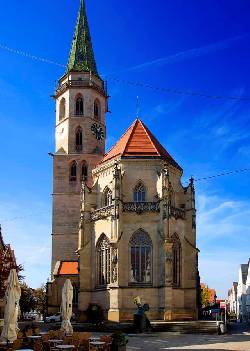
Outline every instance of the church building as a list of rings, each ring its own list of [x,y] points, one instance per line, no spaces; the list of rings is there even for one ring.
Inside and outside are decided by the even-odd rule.
[[[197,318],[198,266],[198,250],[196,246],[196,221],[195,194],[193,178],[185,188],[181,182],[183,170],[145,125],[138,117],[111,149],[105,154],[106,126],[106,115],[108,108],[108,95],[105,83],[98,73],[93,50],[84,1],[81,0],[76,27],[66,72],[60,80],[55,94],[56,108],[56,150],[53,156],[53,206],[52,229],[52,281],[48,285],[48,302],[49,312],[59,312],[61,288],[66,278],[70,278],[74,287],[74,299],[75,309],[84,321],[87,316],[87,311],[90,304],[98,304],[103,311],[106,319],[117,322],[132,319],[135,309],[134,298],[140,296],[142,302],[150,304],[148,315],[151,319],[172,320],[188,320]]]

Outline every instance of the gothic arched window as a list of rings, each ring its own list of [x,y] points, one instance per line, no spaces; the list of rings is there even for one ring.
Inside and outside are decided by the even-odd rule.
[[[73,161],[70,166],[70,181],[76,181],[77,179],[77,165],[76,161]]]
[[[178,287],[181,283],[181,244],[179,238],[176,234],[174,234],[173,239],[172,258],[173,256],[173,278],[172,276],[173,285]]]
[[[65,118],[65,105],[66,103],[65,98],[63,98],[60,100],[59,109],[59,119],[60,121]]]
[[[88,165],[86,161],[83,161],[81,169],[81,175],[82,181],[86,181],[88,178]]]
[[[100,119],[100,105],[99,100],[96,99],[94,103],[94,116],[96,119]]]
[[[82,140],[83,142],[82,133],[82,128],[80,127],[79,126],[76,130],[75,139],[75,143],[76,151],[81,151],[82,149]]]
[[[110,243],[106,235],[102,234],[97,243],[96,248],[96,268],[97,286],[105,286],[109,284],[110,284],[111,278],[111,252]]]
[[[151,239],[148,233],[141,229],[140,229],[134,233],[131,238],[129,243],[130,251],[130,283],[134,283],[151,284],[152,282],[152,249],[153,247]]]
[[[84,114],[84,106],[83,99],[81,95],[77,95],[76,99],[75,114],[78,116],[80,116]]]
[[[134,189],[134,202],[145,202],[146,196],[146,189],[142,182],[139,182]]]
[[[104,190],[103,194],[102,203],[102,207],[106,207],[111,205],[112,203],[112,192],[107,186]]]

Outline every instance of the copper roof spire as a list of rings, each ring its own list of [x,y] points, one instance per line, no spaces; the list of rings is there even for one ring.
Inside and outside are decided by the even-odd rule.
[[[90,32],[89,28],[84,0],[80,0],[80,6],[74,35],[70,53],[67,67],[67,71],[86,72],[91,72],[99,77],[98,73],[93,50]]]

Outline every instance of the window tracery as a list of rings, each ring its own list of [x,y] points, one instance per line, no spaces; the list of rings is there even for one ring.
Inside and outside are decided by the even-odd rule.
[[[77,179],[77,165],[76,161],[73,161],[70,166],[70,181],[76,181]]]
[[[130,283],[148,284],[152,283],[152,242],[150,237],[144,230],[140,229],[132,235],[129,243],[130,249],[130,262],[131,266],[130,271]]]
[[[97,286],[105,286],[109,284],[110,284],[111,278],[111,249],[109,240],[105,234],[102,234],[97,243],[96,248],[96,259],[97,282]]]
[[[88,165],[86,161],[83,161],[81,169],[81,177],[82,181],[86,181],[88,178]]]
[[[75,114],[78,116],[82,116],[84,113],[84,108],[83,99],[81,95],[79,95],[76,97],[75,108]]]
[[[146,200],[146,189],[142,182],[139,182],[134,189],[133,198],[134,196],[134,202],[145,202]]]
[[[81,151],[82,149],[83,138],[82,135],[82,129],[83,128],[79,127],[76,129],[75,140],[75,145],[76,151]]]
[[[110,188],[107,187],[104,189],[102,203],[102,207],[104,207],[111,206],[112,204],[112,190],[111,192]]]

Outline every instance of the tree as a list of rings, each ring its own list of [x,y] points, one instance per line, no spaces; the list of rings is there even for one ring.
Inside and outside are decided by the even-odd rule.
[[[46,284],[43,284],[42,286],[34,291],[35,301],[35,309],[39,314],[44,316],[46,312],[47,308],[47,301],[46,288]]]
[[[19,274],[23,271],[23,269],[22,265],[17,265],[16,260],[14,254],[9,245],[5,245],[3,249],[0,252],[0,263],[1,261],[0,270],[0,299],[4,297],[7,285],[8,278],[10,273],[11,269],[16,269],[18,276],[20,280],[20,282],[23,278],[24,277]]]
[[[210,294],[208,286],[206,286],[202,288],[201,293],[201,300],[202,306],[203,308],[209,305],[210,303]]]
[[[20,303],[19,301],[21,313],[22,315],[25,313],[35,310],[36,306],[36,302],[34,292],[34,290],[29,287],[28,286],[26,283],[21,283],[21,294]]]

